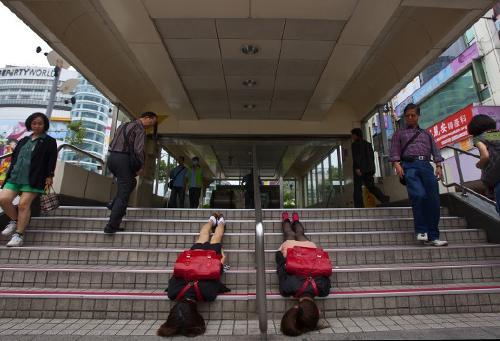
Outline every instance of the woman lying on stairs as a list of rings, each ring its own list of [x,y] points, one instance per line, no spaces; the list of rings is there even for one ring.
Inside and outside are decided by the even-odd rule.
[[[170,278],[167,291],[169,299],[176,301],[169,313],[167,320],[157,331],[157,335],[165,337],[176,335],[181,335],[191,337],[203,334],[206,330],[205,321],[197,309],[197,302],[201,301],[206,302],[214,301],[219,293],[223,293],[231,291],[219,280],[222,272],[225,259],[221,242],[224,234],[225,222],[222,214],[213,213],[208,222],[203,225],[196,243],[189,249],[179,255],[174,268],[174,275]],[[210,240],[210,231],[214,232]]]
[[[285,297],[292,296],[299,300],[284,315],[281,322],[281,330],[284,335],[297,336],[316,329],[320,315],[319,310],[314,300],[315,296],[324,297],[330,293],[331,284],[329,276],[333,270],[327,253],[320,249],[304,235],[304,226],[300,223],[298,214],[294,212],[292,216],[292,222],[290,222],[288,212],[282,212],[282,226],[284,242],[276,253],[277,270],[280,294]]]

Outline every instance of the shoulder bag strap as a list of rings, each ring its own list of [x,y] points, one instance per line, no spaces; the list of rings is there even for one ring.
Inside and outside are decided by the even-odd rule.
[[[178,176],[185,168],[184,165],[175,175],[172,179],[172,181],[175,181]]]
[[[400,157],[401,159],[403,155],[407,148],[418,136],[421,132],[421,129],[418,129],[416,133],[411,137],[403,147],[401,150],[400,155]]]
[[[193,285],[192,282],[188,282],[184,287],[178,294],[175,299],[175,301],[179,301],[183,298],[186,293],[191,287]]]
[[[312,277],[307,277],[304,281],[303,285],[302,286],[296,293],[294,296],[296,298],[300,298],[310,283],[313,289],[314,296],[318,296],[318,289],[316,283]]]
[[[200,282],[196,281],[194,283],[195,294],[198,302],[203,302],[204,300],[203,296],[199,287],[199,283]]]

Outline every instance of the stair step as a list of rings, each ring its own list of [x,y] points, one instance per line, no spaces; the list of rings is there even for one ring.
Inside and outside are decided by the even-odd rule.
[[[24,264],[28,263],[47,264],[133,265],[142,265],[160,266],[174,263],[178,253],[185,249],[169,249],[107,248],[83,247],[32,246],[28,246],[20,248],[14,248],[0,247],[0,262],[5,263]],[[392,246],[337,248],[324,250],[329,253],[331,261],[335,265],[408,263],[419,262],[493,260],[500,258],[500,244],[453,244],[446,247],[396,245]],[[235,266],[254,266],[254,250],[236,249],[225,249],[228,259],[228,264]],[[275,250],[266,250],[266,264],[274,267],[275,261]]]
[[[413,229],[414,225],[413,218],[407,217],[398,217],[393,219],[383,218],[349,218],[327,219],[310,219],[302,221],[307,232],[334,231],[361,231]],[[129,231],[144,232],[198,232],[207,219],[199,220],[153,219],[125,218],[120,226]],[[30,223],[30,228],[61,229],[73,229],[96,230],[102,231],[108,220],[107,218],[71,217],[53,216],[55,217],[33,217]],[[255,232],[255,221],[251,220],[233,220],[227,219],[227,232]],[[467,226],[465,219],[457,217],[443,217],[440,221],[440,228],[458,228]],[[277,220],[264,220],[263,224],[265,232],[282,232],[281,221]]]
[[[80,265],[22,264],[0,264],[0,286],[58,288],[137,289],[165,289],[173,271],[171,267],[159,267]],[[403,285],[449,284],[448,283],[500,281],[500,261],[491,261],[473,262],[466,264],[458,262],[424,264],[399,264],[334,267],[331,281],[337,287]],[[235,290],[248,290],[255,287],[256,283],[255,269],[251,268],[233,268],[224,274],[222,280],[227,286]],[[266,287],[277,289],[278,281],[275,269],[270,268],[266,270]]]
[[[472,312],[490,312],[496,310],[500,301],[500,282],[471,283],[419,286],[404,286],[334,289],[328,297],[316,299],[323,317],[360,316],[373,316],[407,314],[459,313]],[[85,318],[102,319],[106,318],[125,319],[158,319],[165,320],[172,302],[167,299],[165,293],[159,290],[103,290],[18,288],[0,288],[0,318]],[[228,319],[235,320],[255,318],[255,292],[233,292],[219,295],[215,302],[198,304],[199,310],[206,319]],[[275,292],[268,292],[267,308],[270,318],[280,318],[285,310],[293,305],[295,301],[281,296]]]
[[[78,246],[124,247],[143,248],[189,248],[196,240],[198,233],[192,232],[122,232],[111,236],[99,231],[37,229],[26,232],[25,245],[55,245]],[[309,232],[308,236],[310,240],[325,248],[329,248],[349,246],[374,246],[379,245],[416,244],[413,230],[404,231],[326,232]],[[441,233],[441,238],[452,243],[471,243],[486,242],[486,234],[483,230],[475,229],[444,229]],[[255,247],[254,233],[248,232],[227,232],[224,236],[223,244],[227,249],[239,248],[250,249]],[[274,232],[265,234],[265,244],[267,248],[279,248],[283,240],[283,233]]]
[[[160,208],[127,208],[127,217],[156,218],[173,218],[184,219],[201,218],[206,219],[215,211],[219,212],[233,219],[241,219],[245,218],[254,219],[255,217],[253,209],[182,209]],[[360,217],[384,217],[401,216],[412,217],[412,211],[411,207],[382,207],[380,208],[367,208],[363,209],[349,208],[329,208],[307,209],[296,209],[301,218],[307,218],[314,217],[319,218]],[[71,216],[108,217],[110,211],[106,208],[101,206],[97,207],[85,206],[62,206],[57,209],[48,213],[47,216]],[[263,209],[263,219],[271,219],[269,218],[281,219],[281,214],[284,209]],[[440,215],[444,216],[448,214],[448,209],[442,206]]]

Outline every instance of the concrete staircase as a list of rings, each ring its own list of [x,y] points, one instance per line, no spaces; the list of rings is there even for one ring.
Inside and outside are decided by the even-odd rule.
[[[130,209],[124,222],[125,232],[110,236],[102,233],[108,211],[104,208],[62,207],[45,217],[33,218],[27,231],[25,246],[21,248],[0,247],[0,317],[19,318],[166,320],[171,303],[164,293],[177,254],[192,245],[201,225],[210,214],[211,210]],[[419,245],[414,242],[412,213],[410,208],[379,208],[373,209],[320,209],[298,210],[309,237],[329,252],[334,268],[331,296],[317,300],[324,317],[492,312],[500,312],[500,245],[488,244],[483,231],[467,227],[464,219],[449,216],[443,208],[441,224],[442,239],[450,241],[449,247],[438,248]],[[224,242],[225,250],[231,270],[223,276],[223,281],[233,291],[219,297],[215,302],[199,304],[206,319],[255,320],[254,210],[221,210],[228,222]],[[278,295],[273,253],[281,243],[280,210],[264,210],[269,318],[278,319],[293,302]]]

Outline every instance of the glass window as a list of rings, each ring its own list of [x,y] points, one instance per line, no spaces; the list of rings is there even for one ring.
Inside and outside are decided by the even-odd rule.
[[[419,122],[422,128],[427,128],[440,121],[468,105],[475,102],[479,102],[478,94],[476,88],[473,75],[472,70],[469,70],[448,84],[424,102],[420,104],[421,114]]]

